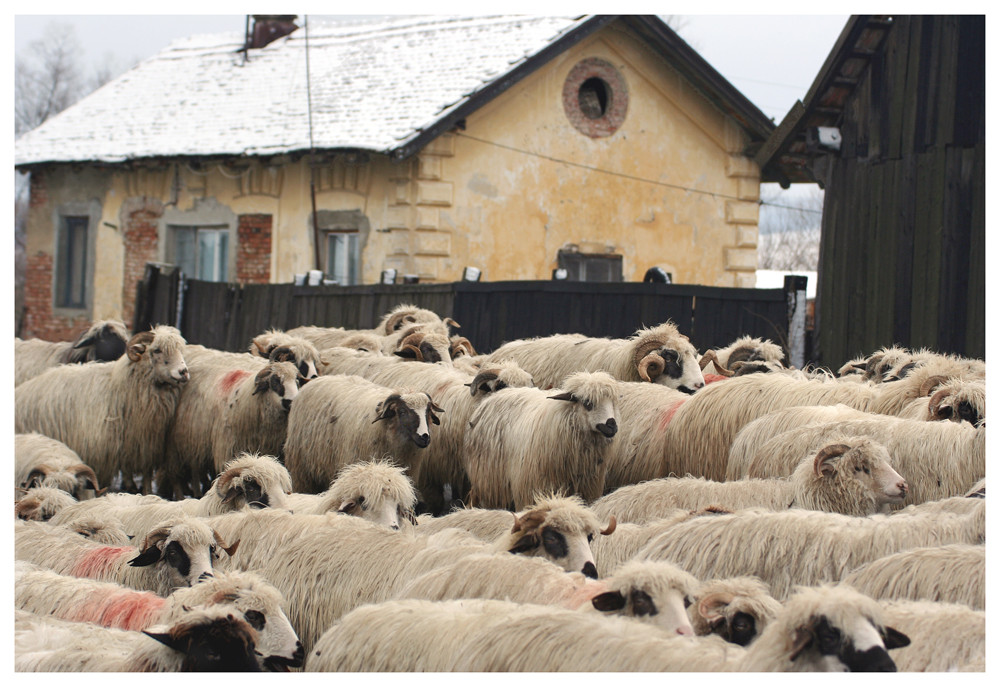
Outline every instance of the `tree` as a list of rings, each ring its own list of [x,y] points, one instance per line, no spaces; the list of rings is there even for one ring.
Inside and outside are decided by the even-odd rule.
[[[777,270],[805,270],[816,271],[818,266],[824,192],[814,185],[794,187],[788,191],[783,191],[776,185],[767,184],[762,187],[758,247],[758,268]]]

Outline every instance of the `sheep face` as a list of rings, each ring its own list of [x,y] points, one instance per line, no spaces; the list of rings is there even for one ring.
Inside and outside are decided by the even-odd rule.
[[[530,374],[515,364],[505,362],[497,365],[491,365],[486,369],[482,369],[468,386],[473,397],[484,397],[488,394],[500,391],[506,388],[534,387],[533,380]]]
[[[681,337],[671,345],[656,339],[641,340],[637,346],[634,361],[639,378],[644,381],[660,384],[691,395],[706,384],[695,348],[687,341],[686,337]]]
[[[718,635],[728,642],[743,646],[747,646],[758,634],[757,620],[752,614],[729,608],[734,598],[732,594],[714,593],[705,596],[699,600],[697,612],[710,633]]]
[[[137,334],[127,343],[126,354],[131,363],[148,365],[155,384],[178,386],[186,384],[189,379],[189,371],[182,352],[184,341],[174,328],[161,326],[149,331]]]
[[[128,336],[123,322],[117,321],[100,321],[93,324],[90,329],[80,335],[73,345],[66,362],[71,363],[80,363],[88,361],[115,361],[125,353]]]
[[[564,381],[565,391],[547,398],[572,403],[581,425],[609,440],[614,437],[618,429],[616,417],[617,411],[615,401],[616,383],[607,373],[577,373],[568,377]]]
[[[56,515],[60,510],[78,502],[71,495],[60,489],[49,487],[35,487],[28,490],[26,494],[15,502],[15,516],[20,519],[41,521],[46,522]]]
[[[395,431],[402,442],[410,441],[419,448],[425,448],[430,444],[429,424],[440,424],[440,420],[436,413],[445,412],[435,405],[428,394],[422,392],[401,394],[395,392],[377,405],[375,422],[395,419]]]
[[[896,672],[896,667],[887,650],[909,645],[909,638],[890,627],[880,631],[868,618],[856,617],[845,627],[841,628],[824,615],[810,619],[810,623],[797,628],[791,657],[793,662],[805,652],[814,652],[821,670],[833,672]]]
[[[386,460],[354,463],[344,467],[330,486],[330,501],[339,512],[364,519],[389,529],[398,530],[404,520],[415,524],[413,514],[416,497],[412,483],[405,475],[403,469]]]
[[[595,517],[590,511],[584,509],[578,497],[555,497],[539,500],[536,507],[519,517],[515,514],[509,553],[544,557],[568,572],[582,572],[586,577],[597,578],[597,571],[590,543],[597,534],[610,535],[615,530],[616,522],[613,516],[607,528],[600,530]]]
[[[92,497],[100,493],[96,476],[91,468],[85,465],[81,464],[58,470],[43,464],[32,470],[27,477],[21,487],[27,489],[35,487],[44,487],[62,490],[79,500]]]
[[[264,394],[268,400],[278,408],[287,413],[290,409],[293,401],[298,393],[299,385],[297,380],[299,373],[294,364],[290,362],[271,363],[256,374],[253,395]]]
[[[338,507],[338,512],[361,518],[380,526],[399,531],[401,521],[406,518],[408,511],[398,502],[390,498],[384,498],[374,503],[366,499],[364,495],[359,494],[355,497],[345,501]]]
[[[681,590],[673,589],[659,595],[656,600],[649,592],[639,587],[631,587],[626,590],[615,590],[603,593],[593,598],[592,603],[595,609],[607,613],[616,613],[656,625],[668,633],[689,636],[694,634],[686,609],[691,603],[690,595]]]
[[[296,352],[292,347],[285,345],[273,347],[268,356],[270,362],[274,363],[291,362],[297,371],[297,380],[298,387],[302,385],[318,376],[316,361],[311,355],[306,355],[301,352]]]
[[[256,633],[246,622],[232,613],[223,618],[215,618],[208,622],[179,623],[165,632],[142,631],[148,636],[183,655],[180,671],[212,672],[261,671],[255,652]]]
[[[291,482],[284,467],[272,456],[245,453],[226,464],[224,471],[213,484],[212,492],[220,501],[222,512],[238,510],[245,507],[256,509],[270,507],[282,509],[288,506],[287,494],[291,491]]]
[[[833,484],[817,485],[821,489],[826,489],[831,493],[850,494],[852,500],[861,503],[873,500],[876,510],[895,504],[903,503],[908,489],[906,481],[890,466],[888,453],[885,447],[869,440],[863,439],[850,445],[845,443],[833,444],[823,447],[813,460],[813,471],[816,479]]]
[[[182,587],[191,586],[204,579],[213,577],[213,564],[218,560],[218,548],[225,550],[230,556],[235,552],[237,543],[227,547],[218,535],[207,526],[199,522],[189,521],[173,524],[165,523],[147,534],[140,549],[140,554],[128,562],[134,568],[159,564],[160,573],[166,577],[170,587]]]

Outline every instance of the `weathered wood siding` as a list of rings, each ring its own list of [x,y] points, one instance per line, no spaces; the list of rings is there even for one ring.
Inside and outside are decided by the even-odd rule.
[[[897,16],[885,43],[873,57],[867,74],[846,105],[840,154],[832,162],[826,188],[817,301],[818,361],[835,367],[852,357],[894,344],[985,358],[985,18],[981,16]]]

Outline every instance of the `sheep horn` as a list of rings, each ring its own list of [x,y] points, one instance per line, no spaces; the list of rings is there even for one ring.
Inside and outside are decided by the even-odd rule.
[[[39,478],[38,484],[41,484],[51,471],[49,466],[42,464],[31,470],[23,483],[25,486],[33,484],[32,483],[34,479]]]
[[[710,623],[719,620],[722,616],[718,609],[729,605],[735,597],[731,592],[714,592],[703,597],[699,602],[698,609],[698,613]]]
[[[652,382],[662,374],[665,368],[666,363],[662,357],[656,353],[650,353],[640,362],[637,369],[640,377],[643,381]]]
[[[657,338],[649,337],[640,340],[636,343],[633,358],[633,363],[638,366],[640,362],[650,354],[664,346],[665,342]]]
[[[456,329],[460,329],[461,325],[454,320],[453,318],[449,317],[444,317],[443,323],[448,326]]]
[[[235,541],[232,545],[227,546],[217,531],[213,530],[213,535],[217,545],[225,551],[231,558],[235,553],[240,542],[240,540]]]
[[[128,342],[126,348],[126,353],[130,361],[139,363],[146,348],[154,339],[154,335],[152,331],[145,331],[134,335]]]
[[[480,385],[497,379],[499,375],[498,371],[494,369],[489,370],[481,370],[476,376],[470,384],[471,395],[475,396],[478,391],[480,391]]]
[[[232,497],[225,494],[226,491],[233,479],[242,472],[242,468],[231,468],[220,475],[216,481],[215,488],[219,495],[225,497],[224,502]]]
[[[615,516],[611,514],[608,526],[604,529],[599,532],[603,535],[608,535],[612,534],[615,530],[617,525]]]
[[[717,373],[723,376],[732,377],[734,372],[724,367],[718,359],[717,354],[715,350],[709,350],[704,354],[699,362],[699,366],[703,371],[709,362],[713,364]]]
[[[941,384],[945,383],[948,379],[946,377],[939,375],[935,375],[925,380],[921,385],[919,391],[919,396],[926,396],[930,395],[931,391]]]
[[[399,347],[394,353],[397,356],[406,358],[411,357],[417,361],[422,362],[423,360],[423,355],[421,351],[417,346],[407,344]]]
[[[940,389],[931,397],[928,403],[929,412],[932,419],[937,420],[946,419],[945,416],[941,415],[942,401],[950,395],[951,391],[948,389]]]
[[[165,540],[170,534],[170,527],[160,527],[146,534],[140,549],[144,553],[154,546]]]
[[[817,476],[821,476],[825,474],[824,466],[833,459],[841,456],[852,448],[848,444],[833,444],[826,446],[819,451],[814,459],[814,471]]]
[[[91,467],[84,464],[78,464],[71,467],[67,470],[79,478],[81,476],[91,483],[95,491],[99,490],[99,485],[97,477],[95,473]]]

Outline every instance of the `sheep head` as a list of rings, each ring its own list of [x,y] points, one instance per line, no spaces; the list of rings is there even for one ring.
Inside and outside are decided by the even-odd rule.
[[[154,628],[141,631],[147,636],[183,655],[180,671],[223,671],[227,672],[246,671],[257,672],[261,670],[255,647],[258,633],[241,617],[242,613],[234,612],[222,617],[182,621],[164,631]]]
[[[718,359],[717,353],[713,350],[708,350],[702,357],[699,362],[699,367],[703,370],[710,363],[712,363],[717,374],[728,377],[733,375],[733,372],[725,367]]]
[[[181,386],[189,381],[189,371],[183,355],[184,340],[175,328],[167,326],[158,326],[151,330],[138,333],[131,338],[126,347],[126,355],[128,360],[135,364],[145,363],[150,367],[154,383],[158,385]]]
[[[820,449],[812,461],[812,471],[816,480],[809,485],[817,502],[816,506],[829,511],[861,516],[869,515],[892,504],[902,503],[908,491],[907,482],[890,465],[888,452],[885,447],[865,437],[859,437],[847,443],[831,443]],[[800,469],[806,469],[804,463]]]
[[[255,375],[253,395],[272,393],[274,394],[268,398],[278,407],[286,413],[290,410],[291,405],[298,393],[299,387],[298,381],[302,379],[292,362],[271,362]]]
[[[430,443],[429,424],[440,425],[440,419],[436,413],[445,412],[434,403],[429,395],[424,392],[410,393],[404,395],[395,391],[377,405],[374,423],[395,418],[397,434],[403,439],[411,441],[419,448],[426,448]]]
[[[144,538],[138,554],[127,563],[134,567],[145,567],[161,563],[170,588],[190,586],[202,580],[213,576],[213,564],[217,557],[217,548],[221,548],[230,556],[235,554],[239,541],[227,546],[218,533],[198,519],[184,518],[162,523],[149,532]]]
[[[317,368],[318,354],[313,351],[296,351],[292,345],[280,345],[272,349],[268,356],[269,362],[290,362],[294,364],[299,374],[297,381],[299,386],[318,376]]]
[[[671,327],[667,331],[647,333],[636,340],[633,350],[633,362],[640,380],[664,385],[686,393],[693,393],[704,386],[704,377],[694,348],[686,337]]]
[[[582,572],[585,576],[596,578],[598,574],[589,542],[598,534],[611,534],[615,528],[615,521],[612,517],[609,525],[602,530],[593,512],[586,508],[578,497],[549,496],[537,499],[533,507],[519,516],[514,514],[514,523],[510,532],[498,543],[509,553],[544,557],[568,572]]]

